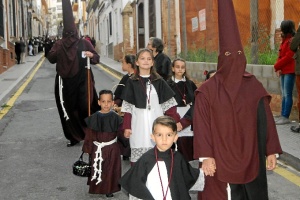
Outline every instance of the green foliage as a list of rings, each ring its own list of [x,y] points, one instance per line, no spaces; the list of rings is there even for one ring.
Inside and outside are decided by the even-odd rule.
[[[218,53],[216,52],[208,52],[204,49],[196,49],[198,50],[189,51],[187,52],[187,56],[184,56],[184,53],[179,54],[178,56],[186,60],[186,61],[195,62],[209,62],[216,63],[218,59]],[[275,50],[266,50],[258,53],[258,64],[267,65],[274,65],[278,56],[278,51],[276,47]],[[245,47],[245,49],[244,49],[248,64],[252,64],[251,61],[250,47]]]
[[[217,52],[212,52],[210,53],[208,52],[204,49],[198,49],[196,50],[192,50],[188,51],[186,56],[184,56],[184,53],[179,54],[179,56],[187,61],[194,62],[211,62],[216,63],[218,58],[218,56]]]

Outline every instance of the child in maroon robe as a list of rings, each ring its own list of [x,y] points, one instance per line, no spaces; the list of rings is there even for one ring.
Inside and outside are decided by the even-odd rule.
[[[88,179],[89,193],[96,194],[106,194],[107,197],[113,197],[113,193],[120,191],[120,187],[118,183],[121,176],[121,168],[120,151],[119,147],[117,143],[117,133],[122,123],[123,119],[118,114],[111,110],[113,103],[113,96],[112,91],[108,90],[102,90],[99,94],[99,98],[98,103],[101,109],[89,117],[85,119],[88,128],[83,147],[83,151],[89,154],[91,159],[92,165],[91,175]]]

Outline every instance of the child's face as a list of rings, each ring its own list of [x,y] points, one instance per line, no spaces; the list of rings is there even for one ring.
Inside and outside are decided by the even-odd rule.
[[[137,62],[136,60],[136,64],[138,67],[139,65],[140,71],[145,70],[149,70],[149,73],[152,66],[153,66],[154,62],[152,58],[152,54],[151,56],[150,52],[144,51],[146,52],[142,52],[139,56]]]
[[[169,127],[159,124],[157,124],[154,129],[154,131],[151,135],[152,140],[155,142],[157,147],[159,151],[163,152],[167,150],[172,146],[174,142],[176,142],[178,138],[178,134],[175,132]]]
[[[101,112],[104,113],[108,113],[111,109],[113,105],[114,101],[113,103],[112,95],[110,94],[102,94],[100,97],[99,101],[98,99],[98,104],[101,108]]]
[[[181,79],[186,71],[186,67],[184,62],[179,60],[175,62],[173,67],[172,68],[173,73],[174,71],[175,77],[175,78],[180,79]]]

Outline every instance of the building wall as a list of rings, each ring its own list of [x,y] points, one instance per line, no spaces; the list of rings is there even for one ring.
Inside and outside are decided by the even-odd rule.
[[[209,51],[218,51],[218,37],[217,4],[217,0],[207,1],[200,1],[197,3],[194,1],[185,0],[186,16],[187,46],[188,49],[191,50],[200,48],[205,49]],[[295,5],[299,4],[299,0],[284,0],[284,11],[281,11],[282,7],[275,7],[275,16],[272,17],[271,4],[271,0],[267,1],[258,1],[259,23],[259,28],[260,48],[266,48],[266,46],[273,46],[269,42],[263,42],[274,35],[276,29],[278,29],[282,20],[291,19],[291,20],[295,21],[296,26],[300,20],[300,7]],[[233,0],[234,5],[239,28],[242,42],[244,47],[250,45],[251,34],[250,31],[250,0],[241,1],[239,0]],[[207,10],[206,11],[206,30],[202,31],[198,30],[193,32],[192,29],[192,23],[191,19],[194,17],[198,17],[198,12],[203,9]],[[181,20],[181,26],[182,32],[185,27],[183,22]],[[283,19],[280,15],[281,12],[283,12]],[[181,42],[183,45],[183,38],[182,37]],[[272,1],[273,5],[276,1]],[[275,23],[274,27],[271,23]],[[271,43],[274,42],[272,39]],[[182,13],[181,16],[182,19]]]
[[[270,103],[272,111],[277,114],[280,114],[281,108],[281,99],[280,80],[275,73],[272,65],[254,65],[248,64],[246,67],[246,71],[254,75],[261,82],[264,87],[272,97],[271,103]],[[205,79],[204,71],[207,70],[217,69],[217,63],[191,62],[186,62],[188,74],[195,83],[199,86]],[[298,120],[297,97],[296,86],[294,86],[293,99],[293,104],[290,119]]]

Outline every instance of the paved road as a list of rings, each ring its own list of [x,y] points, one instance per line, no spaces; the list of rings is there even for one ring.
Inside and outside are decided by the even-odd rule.
[[[53,90],[55,71],[55,67],[45,60],[43,64],[27,87],[17,100],[14,106],[10,111],[0,122],[0,187],[0,200],[39,200],[43,199],[58,200],[63,200],[67,199],[76,200],[82,200],[107,199],[105,196],[88,194],[88,187],[86,184],[86,178],[77,177],[72,174],[71,165],[80,155],[82,143],[71,148],[66,147],[67,141],[63,135],[55,103]],[[299,187],[275,173],[269,173],[268,177],[269,181],[270,199],[275,200],[294,200],[299,198],[300,192]],[[104,72],[101,68],[93,66],[93,69],[96,81],[96,88],[98,92],[101,89],[111,89],[114,85],[118,83],[118,80]],[[114,199],[124,200],[128,198],[125,192],[121,191],[116,193]],[[123,172],[129,168],[129,161],[123,162]],[[192,194],[192,199],[196,199],[196,194]]]

